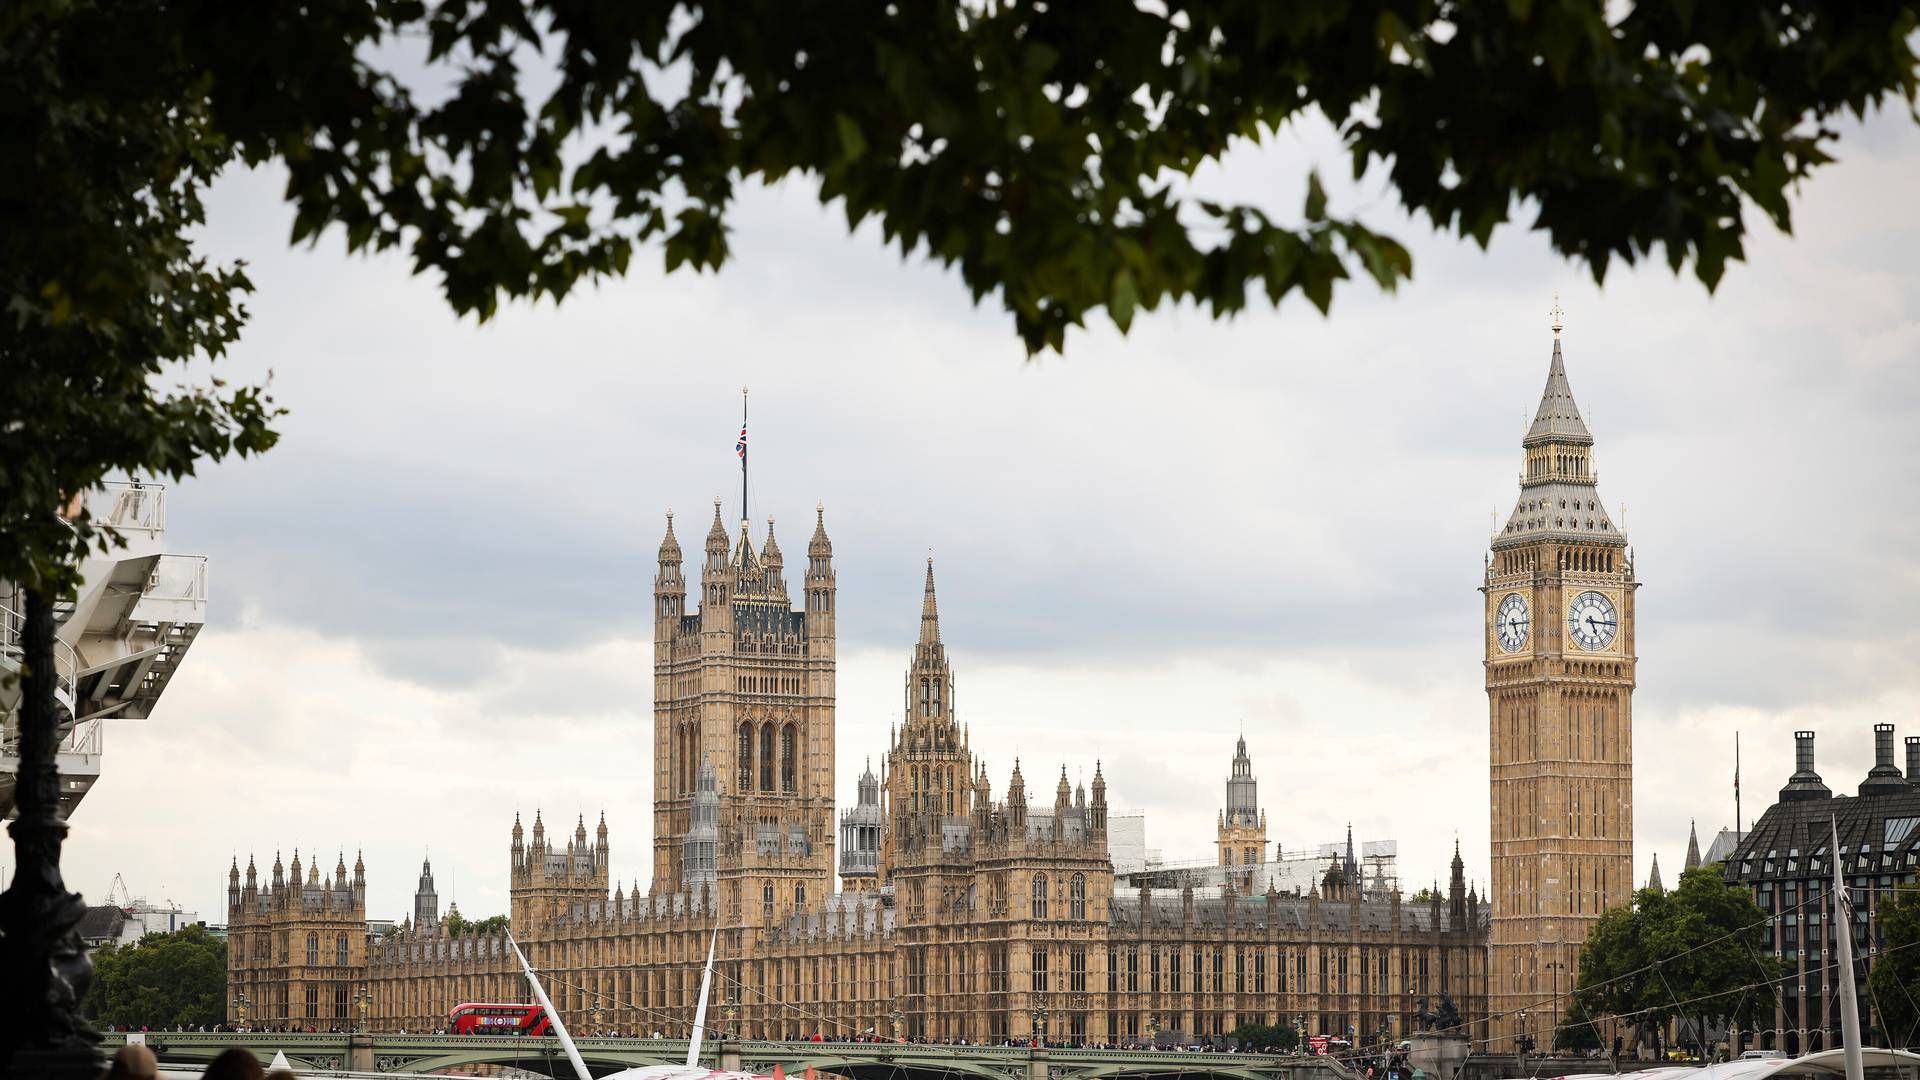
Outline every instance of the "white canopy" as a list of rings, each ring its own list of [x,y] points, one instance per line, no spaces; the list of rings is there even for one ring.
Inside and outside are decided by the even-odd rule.
[[[1794,1058],[1781,1057],[1737,1060],[1700,1067],[1662,1067],[1619,1074],[1607,1073],[1564,1074],[1556,1077],[1539,1077],[1532,1080],[1714,1080],[1764,1080],[1777,1076],[1844,1076],[1844,1050],[1836,1048]],[[1902,1050],[1864,1048],[1861,1052],[1864,1066],[1868,1068],[1905,1065],[1920,1065],[1920,1055]]]

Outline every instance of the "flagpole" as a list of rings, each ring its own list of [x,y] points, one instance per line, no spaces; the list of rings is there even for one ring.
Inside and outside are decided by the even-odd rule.
[[[1740,733],[1736,730],[1736,754],[1734,784],[1734,790],[1736,805],[1736,818],[1735,839],[1736,843],[1743,837],[1741,806],[1740,777]]]
[[[748,450],[745,443],[745,439],[747,420],[747,407],[748,387],[743,385],[742,392],[742,445],[741,450],[742,488],[742,523],[749,521],[748,500],[748,481],[747,460]]]

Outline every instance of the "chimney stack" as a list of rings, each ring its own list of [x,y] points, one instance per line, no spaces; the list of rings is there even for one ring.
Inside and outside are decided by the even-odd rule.
[[[1906,776],[1910,784],[1920,785],[1920,736],[1909,736],[1904,739],[1906,751]]]
[[[1814,769],[1814,731],[1795,731],[1796,749],[1796,770],[1779,794],[1780,801],[1801,801],[1830,798],[1831,792]]]
[[[1857,791],[1862,796],[1896,794],[1908,791],[1908,786],[1894,762],[1894,735],[1895,725],[1891,723],[1876,723],[1874,727],[1875,751],[1876,763]]]

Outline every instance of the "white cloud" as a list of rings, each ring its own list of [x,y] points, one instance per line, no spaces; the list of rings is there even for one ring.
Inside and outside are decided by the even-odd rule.
[[[251,260],[254,321],[227,374],[275,372],[287,437],[263,460],[224,464],[173,493],[171,545],[212,556],[214,617],[152,722],[112,729],[106,777],[79,812],[68,857],[73,881],[96,895],[114,873],[213,910],[231,851],[366,844],[378,910],[398,914],[428,846],[471,912],[504,910],[506,832],[513,808],[544,807],[555,828],[607,808],[619,874],[643,877],[649,823],[650,588],[665,509],[694,559],[716,494],[738,515],[732,443],[741,383],[752,384],[755,533],[773,512],[790,556],[803,546],[816,500],[825,502],[841,583],[840,794],[883,743],[917,616],[920,560],[934,548],[964,713],[1001,792],[1016,752],[1040,790],[1103,757],[1116,802],[1148,809],[1152,842],[1177,857],[1205,857],[1234,731],[1245,723],[1275,837],[1307,845],[1341,833],[1398,836],[1409,880],[1442,875],[1457,832],[1474,876],[1486,873],[1485,731],[1476,588],[1492,518],[1512,506],[1521,434],[1545,376],[1547,305],[1563,294],[1571,382],[1597,433],[1603,495],[1631,529],[1642,574],[1637,742],[1640,874],[1655,849],[1677,867],[1690,816],[1716,827],[1731,816],[1717,764],[1745,730],[1749,819],[1786,777],[1794,725],[1821,728],[1836,790],[1858,782],[1873,720],[1910,714],[1920,683],[1910,611],[1920,594],[1914,498],[1920,450],[1920,288],[1909,266],[1920,210],[1905,194],[1920,163],[1920,133],[1896,116],[1848,134],[1841,163],[1804,187],[1795,239],[1761,233],[1714,297],[1659,265],[1615,269],[1602,291],[1521,227],[1500,232],[1488,253],[1408,227],[1419,276],[1395,298],[1355,284],[1325,321],[1298,301],[1219,324],[1186,307],[1144,315],[1128,339],[1102,325],[1071,335],[1068,355],[1026,360],[992,299],[975,309],[954,276],[884,249],[795,184],[742,196],[733,265],[718,275],[664,277],[651,268],[552,306],[512,307],[484,328],[458,319],[397,260],[288,250],[277,176],[236,175],[213,198],[212,247]],[[1327,150],[1311,133],[1240,155],[1201,182],[1292,209],[1298,164]],[[1391,227],[1396,211],[1365,183],[1334,194]]]

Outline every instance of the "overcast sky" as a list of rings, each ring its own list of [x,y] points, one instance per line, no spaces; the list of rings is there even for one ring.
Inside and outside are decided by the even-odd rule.
[[[651,582],[666,511],[681,512],[683,547],[696,548],[717,495],[737,520],[739,387],[751,384],[755,542],[772,514],[787,552],[799,551],[823,502],[840,584],[838,791],[844,805],[866,758],[882,755],[914,638],[923,560],[933,552],[960,713],[1000,792],[1017,755],[1044,790],[1063,763],[1080,780],[1102,759],[1115,805],[1147,810],[1149,843],[1177,861],[1208,858],[1235,733],[1246,733],[1273,839],[1301,848],[1341,836],[1398,839],[1407,886],[1442,877],[1456,836],[1476,883],[1487,877],[1487,734],[1478,587],[1493,523],[1515,500],[1522,439],[1551,356],[1547,311],[1560,293],[1570,382],[1596,438],[1601,493],[1632,538],[1639,571],[1635,874],[1658,852],[1671,883],[1693,818],[1704,833],[1733,822],[1733,736],[1742,732],[1749,822],[1791,772],[1791,730],[1818,729],[1821,772],[1849,792],[1870,765],[1872,721],[1920,734],[1916,473],[1920,468],[1920,132],[1900,115],[1846,130],[1840,157],[1797,197],[1795,238],[1760,227],[1714,297],[1659,265],[1613,271],[1603,290],[1522,227],[1502,229],[1487,252],[1406,221],[1375,177],[1336,190],[1334,207],[1396,229],[1416,253],[1415,281],[1394,297],[1354,284],[1325,319],[1300,300],[1218,324],[1187,308],[1070,335],[1067,355],[1027,359],[993,301],[975,309],[956,276],[855,235],[800,182],[744,194],[734,218],[734,263],[718,275],[663,277],[654,252],[629,279],[473,325],[396,258],[346,258],[337,237],[293,251],[277,173],[233,174],[212,193],[209,251],[246,260],[259,291],[229,378],[273,377],[285,438],[263,459],[225,464],[169,492],[169,547],[211,557],[211,617],[151,720],[110,727],[104,777],[74,817],[68,883],[97,900],[114,876],[222,922],[228,858],[367,853],[373,917],[401,917],[429,849],[442,894],[473,916],[506,911],[508,834],[516,809],[556,827],[606,811],[617,878],[649,878]],[[1347,175],[1328,132],[1312,128],[1233,155],[1199,186],[1292,213],[1309,163]]]

